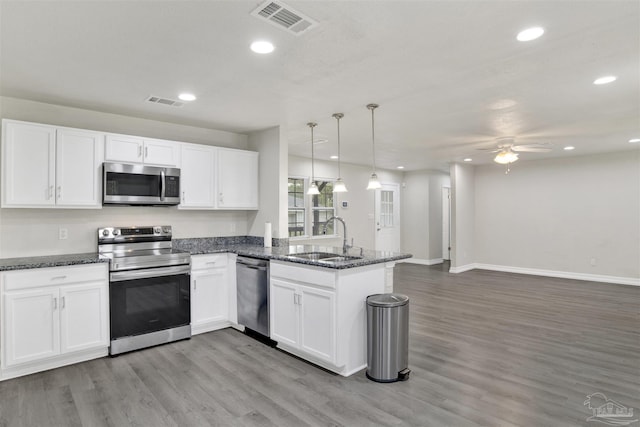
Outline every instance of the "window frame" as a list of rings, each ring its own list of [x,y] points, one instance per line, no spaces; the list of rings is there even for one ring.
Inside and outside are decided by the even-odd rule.
[[[311,180],[307,177],[294,175],[289,175],[287,182],[288,184],[290,179],[303,180],[303,187],[304,207],[302,208],[291,207],[288,200],[288,214],[293,210],[304,210],[304,227],[303,234],[298,236],[290,236],[290,230],[288,226],[289,241],[302,240],[308,240],[334,238],[338,236],[334,229],[334,233],[325,235],[313,235],[313,211],[334,211],[327,217],[337,216],[337,202],[334,194],[333,199],[333,208],[328,208],[320,207],[315,209],[312,205],[312,198],[306,194]],[[315,182],[330,182],[335,184],[335,179],[319,177],[315,177]]]

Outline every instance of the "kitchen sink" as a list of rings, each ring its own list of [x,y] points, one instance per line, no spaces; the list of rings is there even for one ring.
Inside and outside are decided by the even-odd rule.
[[[359,259],[363,257],[346,255],[341,255],[333,253],[319,252],[309,252],[307,253],[290,254],[289,257],[296,259],[307,260],[321,262],[336,263],[334,262],[349,261]]]

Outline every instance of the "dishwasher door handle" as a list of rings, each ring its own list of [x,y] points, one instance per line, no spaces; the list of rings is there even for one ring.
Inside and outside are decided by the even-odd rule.
[[[244,268],[248,268],[256,270],[265,271],[267,271],[267,267],[250,265],[242,263],[240,263],[243,267]]]

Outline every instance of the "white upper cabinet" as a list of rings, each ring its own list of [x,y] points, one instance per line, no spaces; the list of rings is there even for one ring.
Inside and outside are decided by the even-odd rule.
[[[216,162],[215,163],[216,148],[209,146],[183,143],[181,150],[181,201],[178,209],[215,209],[215,175],[214,170]]]
[[[141,163],[160,166],[177,167],[180,163],[180,144],[176,142],[124,135],[111,134],[107,134],[106,141],[105,156],[105,160],[110,162]]]
[[[40,208],[45,207],[91,208],[101,208],[101,170],[104,135],[96,132],[8,120],[3,120],[2,162],[3,166],[2,195],[2,207]]]
[[[101,177],[102,151],[104,135],[99,133],[72,129],[58,129],[56,147],[56,205],[71,207],[100,207],[102,202],[101,185]]]
[[[258,196],[259,192],[258,183],[258,179],[259,157],[257,152],[224,148],[219,148],[217,156],[217,207],[220,209],[242,209],[253,210],[258,209]]]

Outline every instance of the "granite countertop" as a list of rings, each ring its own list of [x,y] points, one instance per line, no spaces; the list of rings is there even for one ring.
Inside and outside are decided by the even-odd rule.
[[[343,255],[342,248],[316,245],[292,245],[266,248],[260,245],[239,243],[218,243],[206,238],[198,239],[180,239],[174,240],[173,247],[177,249],[187,251],[194,255],[220,253],[234,253],[238,255],[262,259],[284,261],[335,269],[344,269],[399,260],[412,257],[411,253],[385,252],[369,250],[362,250],[356,247],[349,250],[347,255],[356,258],[334,262],[318,261],[295,258],[291,255],[312,252],[334,253],[337,257]]]
[[[191,238],[187,239],[173,239],[173,249],[188,252],[192,255],[223,253],[233,253],[242,256],[271,260],[285,261],[295,263],[334,269],[344,269],[358,267],[410,258],[411,254],[392,252],[384,252],[351,248],[347,255],[355,258],[346,260],[333,262],[320,261],[293,258],[292,255],[311,252],[333,253],[337,256],[343,255],[342,248],[316,245],[285,245],[266,248],[253,241],[233,238]],[[0,271],[54,267],[100,263],[106,263],[110,260],[93,252],[85,253],[0,259]]]
[[[99,263],[108,263],[109,260],[100,256],[95,253],[84,253],[44,256],[9,258],[0,259],[0,271],[41,268],[66,266]]]

